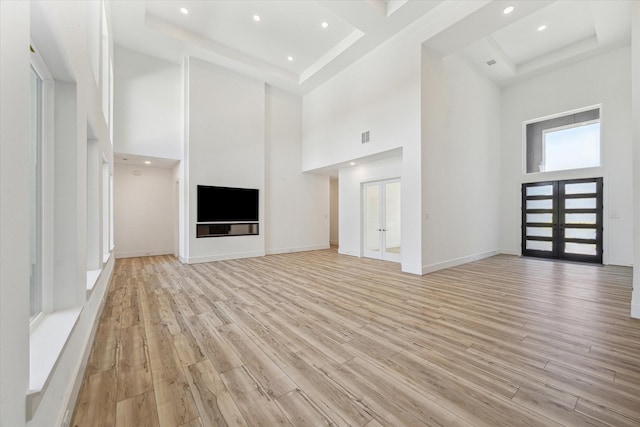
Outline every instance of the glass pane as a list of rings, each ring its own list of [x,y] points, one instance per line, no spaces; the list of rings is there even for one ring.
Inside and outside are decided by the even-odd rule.
[[[540,241],[535,241],[527,240],[526,243],[526,248],[532,250],[552,251],[552,242]]]
[[[596,214],[565,214],[565,224],[596,224]]]
[[[589,244],[569,243],[565,243],[565,253],[579,254],[588,255],[597,255],[596,246],[595,244]]]
[[[590,183],[583,183],[565,184],[565,194],[583,194],[596,193],[596,185],[595,181]]]
[[[543,185],[539,186],[530,186],[526,187],[526,195],[529,196],[552,195],[553,191],[553,186],[551,185]]]
[[[546,199],[548,200],[527,200],[526,203],[526,208],[529,209],[551,209],[553,208],[553,204],[551,199]]]
[[[552,237],[553,229],[549,227],[527,227],[526,231],[527,235],[527,236],[546,237]]]
[[[41,111],[42,99],[41,95],[42,87],[41,80],[35,70],[31,69],[31,86],[30,143],[30,171],[29,190],[30,208],[29,212],[30,234],[30,318],[34,317],[42,311],[40,270],[41,260],[40,239],[41,233],[41,202],[40,167],[41,145],[41,130],[42,116]]]
[[[565,238],[591,239],[596,239],[596,229],[583,229],[565,228]]]
[[[526,217],[527,223],[552,223],[552,214],[550,213],[548,214],[527,214]]]
[[[366,244],[366,249],[372,251],[380,251],[380,225],[379,221],[380,217],[380,189],[379,185],[365,186],[365,212]]]
[[[600,122],[588,124],[579,124],[572,127],[544,132],[544,163],[541,167],[541,171],[555,171],[600,166]]]
[[[401,214],[400,191],[400,182],[385,183],[385,228],[386,232],[384,233],[385,241],[385,250],[386,252],[399,254],[401,246]]]
[[[596,209],[596,198],[582,198],[578,199],[565,199],[565,209]]]

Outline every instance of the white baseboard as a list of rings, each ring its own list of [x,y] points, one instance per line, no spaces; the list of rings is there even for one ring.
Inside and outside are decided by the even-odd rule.
[[[360,254],[354,251],[351,251],[340,248],[338,248],[338,253],[342,255],[347,255],[351,256],[360,257]]]
[[[640,303],[638,304],[632,304],[631,307],[631,311],[630,315],[631,317],[636,319],[640,319]]]
[[[283,254],[284,253],[300,252],[318,250],[325,250],[331,247],[328,245],[312,245],[314,246],[291,247],[285,248],[267,249],[266,252],[267,255]]]
[[[498,250],[495,250],[459,258],[430,265],[422,267],[422,274],[428,274],[440,270],[454,267],[471,262],[494,256],[498,254]]]
[[[162,250],[155,250],[122,252],[116,252],[114,256],[118,259],[123,258],[142,257],[146,256],[169,255],[174,255],[174,249],[166,249]]]
[[[628,259],[618,258],[610,258],[606,260],[606,265],[612,265],[619,266],[630,267],[634,266],[632,261]]]
[[[260,257],[265,256],[265,251],[260,251],[258,252],[252,252],[236,253],[215,255],[211,256],[193,257],[189,257],[186,261],[187,264],[192,264],[209,262],[226,260],[247,258]]]
[[[515,249],[511,248],[503,248],[498,251],[499,254],[507,255],[520,256],[521,256],[521,249],[519,248]]]
[[[407,273],[418,275],[423,275],[421,266],[419,265],[413,265],[401,264],[401,271]]]

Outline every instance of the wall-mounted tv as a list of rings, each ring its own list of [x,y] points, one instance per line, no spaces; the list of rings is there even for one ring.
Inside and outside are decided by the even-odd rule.
[[[235,188],[211,186],[197,185],[197,222],[224,222],[247,221],[259,221],[259,189]]]

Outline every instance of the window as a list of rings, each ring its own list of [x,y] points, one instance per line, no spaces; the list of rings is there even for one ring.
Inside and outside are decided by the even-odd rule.
[[[29,186],[30,208],[30,317],[31,321],[42,312],[42,251],[41,247],[42,235],[42,166],[42,105],[42,79],[32,66],[30,72],[31,89],[30,116],[30,179]]]
[[[601,166],[600,121],[600,109],[597,108],[530,123],[526,125],[526,173],[535,173],[568,170]]]

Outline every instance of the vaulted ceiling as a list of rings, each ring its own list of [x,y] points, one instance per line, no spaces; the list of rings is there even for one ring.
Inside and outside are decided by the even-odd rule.
[[[114,35],[117,44],[178,63],[188,54],[264,80],[274,85],[299,93],[308,92],[409,26],[431,25],[435,22],[445,23],[443,30],[423,41],[429,47],[446,56],[453,53],[461,53],[499,85],[505,85],[524,77],[629,43],[630,39],[630,0],[579,1],[515,0],[509,1],[461,0],[269,0],[161,1],[128,0],[110,2]],[[466,16],[451,19],[452,11],[463,9],[469,10]],[[513,6],[511,13],[503,13],[508,6]]]

